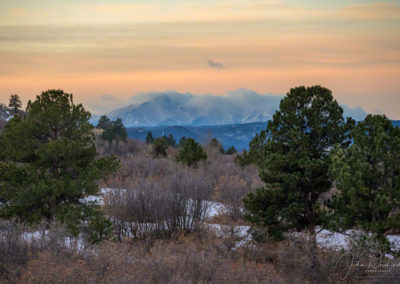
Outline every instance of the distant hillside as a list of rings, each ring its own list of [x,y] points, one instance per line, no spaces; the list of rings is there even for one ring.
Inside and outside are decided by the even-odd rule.
[[[137,139],[141,141],[145,141],[145,137],[150,130],[155,138],[165,135],[169,135],[171,133],[178,142],[180,138],[184,136],[193,138],[203,144],[206,144],[211,138],[217,138],[223,145],[225,149],[226,149],[233,145],[237,150],[247,149],[250,141],[255,135],[257,133],[266,128],[266,122],[256,122],[258,123],[235,124],[227,125],[205,126],[167,126],[151,127],[129,128],[127,129],[129,137]]]
[[[203,126],[169,126],[147,127],[128,128],[127,130],[129,138],[134,138],[145,142],[145,137],[150,130],[155,138],[160,136],[172,134],[178,142],[180,138],[184,136],[193,138],[203,144],[205,144],[213,137],[217,138],[223,145],[225,149],[226,149],[233,145],[238,150],[248,149],[249,143],[254,136],[262,130],[266,129],[267,122],[258,122],[254,123],[238,124],[225,125]],[[392,121],[394,125],[400,127],[400,120]]]

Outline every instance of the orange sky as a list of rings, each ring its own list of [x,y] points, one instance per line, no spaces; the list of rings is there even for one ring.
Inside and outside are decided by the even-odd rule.
[[[88,109],[98,113],[128,104],[131,97],[138,92],[173,90],[198,94],[210,93],[224,95],[230,90],[241,88],[251,89],[261,93],[285,94],[293,86],[320,84],[332,89],[339,102],[361,107],[370,112],[382,112],[394,119],[400,119],[400,4],[396,1],[381,2],[340,0],[324,3],[320,1],[275,0],[259,1],[255,0],[195,1],[102,1],[98,0],[58,1],[40,0],[36,1],[16,0],[0,2],[0,101],[6,103],[11,92],[20,94],[24,101],[31,99],[41,91],[51,88],[61,88],[74,94],[77,101],[83,102]],[[102,100],[104,94],[115,99]]]

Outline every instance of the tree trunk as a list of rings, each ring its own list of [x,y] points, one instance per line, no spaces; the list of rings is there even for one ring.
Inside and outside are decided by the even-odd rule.
[[[53,224],[55,221],[56,202],[56,197],[54,192],[53,192],[50,197],[49,208],[50,206],[50,219]]]
[[[309,249],[311,260],[311,266],[310,268],[311,272],[310,276],[313,281],[317,281],[321,279],[320,277],[322,272],[318,258],[317,237],[316,231],[315,230],[315,226],[310,226],[308,229],[308,235]]]

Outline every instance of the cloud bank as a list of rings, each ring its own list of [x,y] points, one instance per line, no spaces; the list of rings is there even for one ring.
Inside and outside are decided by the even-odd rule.
[[[182,125],[189,125],[193,126],[206,125],[220,125],[259,122],[270,120],[275,112],[279,107],[279,103],[284,95],[260,94],[251,90],[242,89],[228,92],[225,96],[219,96],[210,94],[202,95],[197,95],[190,93],[181,93],[174,91],[144,93],[140,93],[132,97],[131,104],[123,108],[107,113],[112,119],[121,118],[126,126],[130,127],[139,126]],[[342,105],[344,110],[345,116],[351,116],[357,120],[361,120],[366,116],[364,111],[361,107],[352,108],[346,105]]]

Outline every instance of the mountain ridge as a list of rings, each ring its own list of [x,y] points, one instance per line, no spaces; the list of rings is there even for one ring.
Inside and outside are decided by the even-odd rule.
[[[270,120],[278,108],[279,102],[284,96],[268,94],[259,94],[253,91],[241,89],[232,92],[228,92],[226,96],[204,95],[194,95],[190,93],[180,93],[173,91],[169,91],[157,93],[149,93],[143,94],[137,98],[138,102],[110,112],[106,115],[114,120],[120,117],[126,127],[178,126],[176,125],[191,126],[197,126],[241,124],[257,122],[264,122]],[[342,105],[345,116],[351,116],[357,120],[362,120],[366,114],[364,110],[360,107],[352,108],[346,105]],[[94,116],[91,122],[96,123],[97,116]]]
[[[258,122],[242,124],[219,125],[207,126],[165,126],[139,127],[127,128],[127,133],[130,138],[138,139],[140,141],[145,141],[145,138],[148,132],[152,132],[153,136],[156,137],[172,134],[178,143],[180,138],[184,136],[193,138],[197,141],[204,145],[208,143],[211,138],[215,138],[222,143],[223,147],[227,149],[233,145],[238,150],[248,149],[249,143],[254,136],[266,128],[268,121],[263,122]],[[395,126],[400,127],[400,120],[393,120],[392,122]]]

